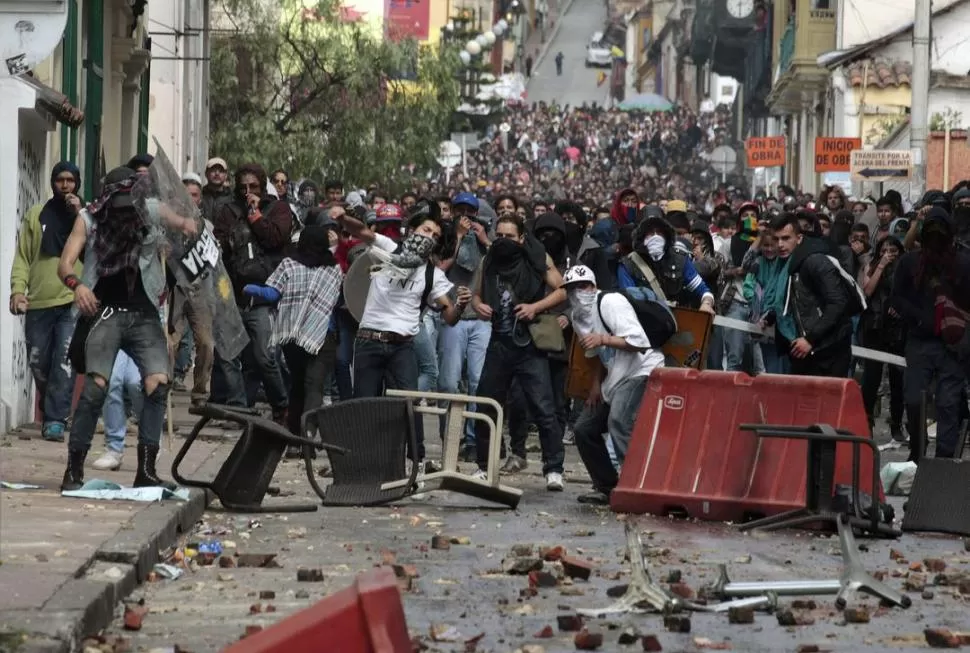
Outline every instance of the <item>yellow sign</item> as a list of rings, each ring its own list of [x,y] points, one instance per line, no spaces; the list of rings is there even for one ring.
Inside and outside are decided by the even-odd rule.
[[[850,170],[852,181],[860,181],[883,182],[893,180],[907,180],[912,177],[913,167],[912,151],[906,150],[854,150],[851,154]]]

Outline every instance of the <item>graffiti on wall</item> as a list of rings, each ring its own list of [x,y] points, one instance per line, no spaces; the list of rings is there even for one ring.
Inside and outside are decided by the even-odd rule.
[[[31,138],[33,134],[22,125],[19,142],[18,157],[17,235],[18,241],[20,225],[30,209],[41,201],[44,194],[44,183],[42,150],[43,140]],[[10,335],[12,368],[11,383],[4,383],[5,388],[10,388],[12,392],[7,395],[13,405],[14,412],[13,419],[17,424],[33,420],[33,379],[30,367],[24,329],[24,318],[20,317],[9,321],[12,326]]]

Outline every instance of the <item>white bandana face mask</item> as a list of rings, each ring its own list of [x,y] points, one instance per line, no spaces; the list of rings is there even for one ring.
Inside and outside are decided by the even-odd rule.
[[[644,239],[643,243],[648,253],[653,260],[656,261],[660,260],[664,254],[666,242],[664,237],[658,234],[653,234]]]

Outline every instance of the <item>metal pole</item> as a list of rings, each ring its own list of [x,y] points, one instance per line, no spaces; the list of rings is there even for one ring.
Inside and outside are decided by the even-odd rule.
[[[910,142],[914,163],[913,177],[910,187],[910,200],[917,203],[925,192],[926,178],[928,123],[929,119],[928,110],[930,72],[931,0],[916,0],[913,34],[913,71],[911,85],[912,100],[911,105]]]

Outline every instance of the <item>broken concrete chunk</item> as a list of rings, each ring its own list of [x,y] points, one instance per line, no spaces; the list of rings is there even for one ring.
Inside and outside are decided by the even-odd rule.
[[[514,575],[525,575],[532,571],[542,570],[543,566],[543,561],[535,557],[511,557],[503,559],[502,564],[503,571],[507,574]]]
[[[577,632],[581,630],[583,626],[583,620],[581,616],[577,615],[557,615],[557,623],[558,629],[562,632]]]
[[[514,544],[511,548],[511,555],[515,557],[523,557],[532,556],[535,549],[535,546],[531,544]]]
[[[842,612],[846,623],[864,624],[870,622],[870,615],[868,609],[861,607],[848,607]]]
[[[689,617],[684,615],[668,615],[664,617],[664,626],[669,632],[680,633],[689,633],[691,630],[691,621]]]
[[[570,578],[575,578],[583,580],[589,580],[593,567],[590,563],[574,557],[566,556],[562,556],[561,561],[565,575]]]
[[[310,568],[301,568],[297,570],[297,582],[321,582],[325,579],[322,570],[318,568],[308,569]]]
[[[642,650],[647,653],[653,653],[663,651],[662,647],[657,636],[652,634],[642,636],[641,640]]]
[[[728,611],[728,619],[730,624],[750,624],[754,623],[754,610],[750,607],[731,607]]]
[[[559,580],[551,573],[544,571],[531,571],[528,575],[529,583],[530,587],[537,588],[548,588],[555,587],[559,584]]]
[[[597,650],[602,646],[604,637],[602,633],[584,629],[575,635],[574,639],[574,643],[577,650]]]
[[[928,645],[932,648],[960,648],[961,645],[960,638],[947,629],[943,628],[929,628],[924,630],[924,636]]]

